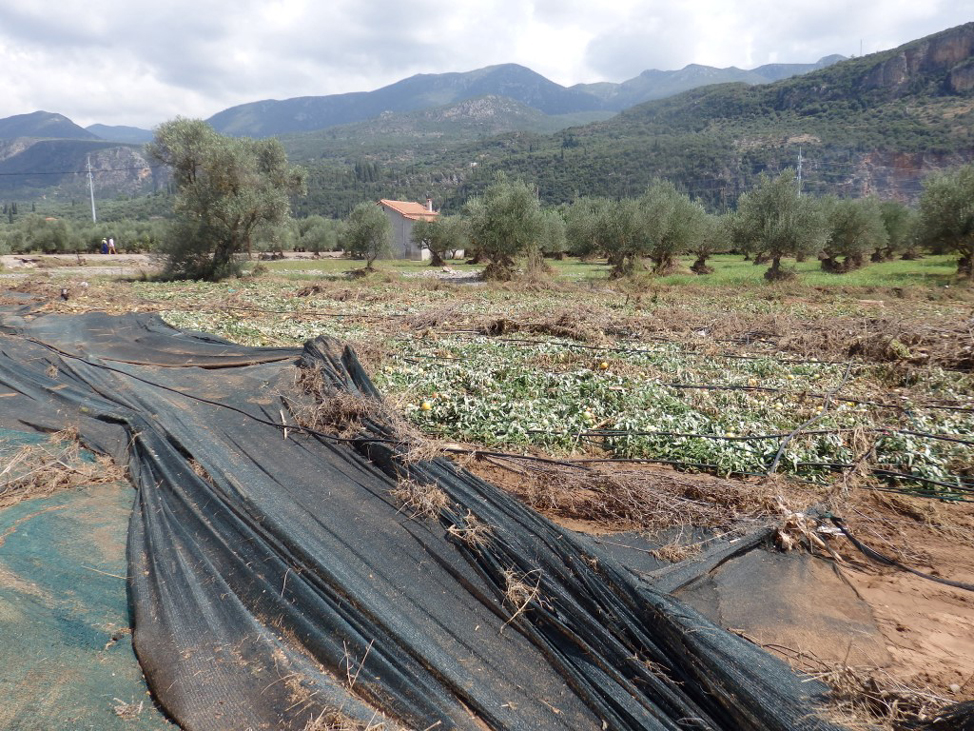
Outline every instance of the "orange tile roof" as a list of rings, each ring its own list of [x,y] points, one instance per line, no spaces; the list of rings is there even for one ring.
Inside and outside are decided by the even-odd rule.
[[[428,211],[425,205],[419,203],[382,199],[378,202],[384,206],[390,208],[409,220],[426,220],[434,218],[440,214],[436,211]]]

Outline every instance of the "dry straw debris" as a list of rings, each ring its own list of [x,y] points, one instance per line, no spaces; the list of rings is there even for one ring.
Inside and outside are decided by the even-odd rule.
[[[455,523],[446,528],[449,534],[463,543],[472,550],[479,551],[485,548],[491,536],[491,529],[487,524],[479,520],[473,513],[468,511],[467,515],[463,519],[462,524]]]
[[[952,700],[936,694],[926,689],[911,687],[897,681],[882,670],[870,668],[856,668],[843,665],[833,665],[808,675],[825,683],[831,688],[831,705],[828,712],[834,720],[852,731],[892,731],[909,727],[916,722],[928,722],[933,720],[939,712],[953,704]]]
[[[402,504],[402,508],[408,511],[411,517],[434,521],[438,520],[442,510],[448,505],[448,497],[445,492],[433,483],[422,484],[410,479],[399,479],[397,486],[391,492],[392,496]]]
[[[133,720],[138,718],[141,714],[144,708],[144,701],[139,701],[138,703],[132,702],[126,702],[118,698],[113,698],[114,703],[113,708],[114,713],[119,717],[125,720]]]
[[[0,471],[0,508],[4,508],[27,499],[50,496],[55,493],[88,485],[108,484],[126,479],[125,471],[117,466],[107,456],[95,455],[91,458],[83,458],[81,445],[76,430],[66,430],[54,434],[47,443],[23,446],[9,459]]]
[[[418,430],[406,421],[395,406],[384,401],[335,388],[329,385],[320,368],[299,368],[296,375],[295,393],[286,399],[291,413],[301,427],[334,435],[346,439],[359,435],[368,423],[378,426],[392,438],[407,444],[420,443],[423,439]]]
[[[541,594],[540,587],[542,576],[540,568],[524,573],[514,568],[503,570],[504,590],[504,601],[514,610],[503,626],[513,623],[517,617],[527,611],[532,603],[546,606]]]

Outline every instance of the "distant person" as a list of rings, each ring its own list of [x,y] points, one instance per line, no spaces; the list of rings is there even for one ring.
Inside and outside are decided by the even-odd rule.
[[[108,254],[115,254],[117,253],[113,237],[108,237]]]
[[[107,239],[103,238],[101,242],[101,254],[105,255],[109,253],[109,247]]]

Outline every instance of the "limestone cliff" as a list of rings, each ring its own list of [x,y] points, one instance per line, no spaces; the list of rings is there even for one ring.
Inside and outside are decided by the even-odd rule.
[[[974,70],[971,66],[971,61],[974,56],[974,23],[968,23],[901,47],[875,66],[864,77],[862,85],[863,89],[912,90],[913,83],[922,78],[946,76],[949,80],[947,89],[956,93],[968,91],[974,86]]]

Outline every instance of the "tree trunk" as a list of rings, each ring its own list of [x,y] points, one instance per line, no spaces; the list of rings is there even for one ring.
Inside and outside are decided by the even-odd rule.
[[[675,258],[671,256],[665,255],[654,260],[653,273],[662,276],[664,276],[672,272],[675,267]]]
[[[780,265],[781,256],[775,256],[772,260],[772,266],[765,272],[764,277],[766,280],[771,282],[785,280],[793,278],[796,273],[792,270],[783,270]]]
[[[445,262],[440,254],[440,252],[435,250],[430,250],[431,252],[430,266],[436,267],[440,267],[445,266]]]
[[[841,266],[837,260],[830,256],[824,256],[821,260],[821,269],[826,272],[835,273],[841,272],[842,270]]]

